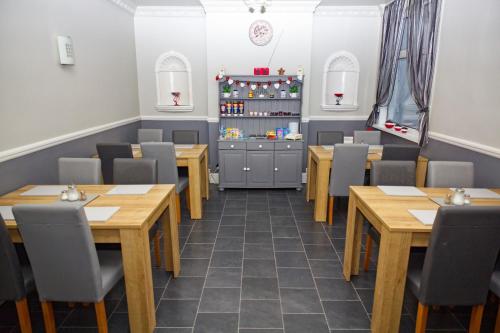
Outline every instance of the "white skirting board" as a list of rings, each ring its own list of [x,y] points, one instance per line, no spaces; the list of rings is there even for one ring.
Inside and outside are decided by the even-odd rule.
[[[217,173],[209,173],[209,183],[212,184],[219,184],[219,174]],[[302,182],[304,185],[307,181],[307,173],[305,172],[303,173],[302,174]]]

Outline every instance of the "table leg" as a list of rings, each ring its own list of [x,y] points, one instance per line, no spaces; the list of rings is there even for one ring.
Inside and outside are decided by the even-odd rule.
[[[134,333],[153,332],[156,325],[155,308],[153,290],[150,248],[148,232],[147,228],[140,229],[120,229],[121,247],[128,307],[130,332]]]
[[[310,151],[308,151],[307,164],[307,174],[306,201],[309,203],[310,199],[314,199],[315,186],[316,176],[316,166],[313,160],[312,159]]]
[[[208,149],[206,149],[204,153],[204,156],[202,162],[202,168],[201,172],[202,180],[202,194],[203,198],[209,199],[209,181],[208,160]]]
[[[420,157],[417,162],[416,171],[416,186],[419,187],[425,187],[426,176],[427,172],[428,161],[427,158]]]
[[[408,260],[409,262],[412,234],[407,232],[392,232],[383,227],[381,235],[380,246],[378,260],[372,315],[371,330],[376,333],[389,332],[398,332],[399,328],[405,288]]]
[[[317,162],[317,170],[315,192],[315,201],[314,218],[316,222],[325,222],[327,213],[328,193],[329,180],[330,162],[329,160],[326,160]]]
[[[357,197],[351,193],[349,200],[349,204],[347,221],[346,236],[344,259],[343,272],[344,276],[347,281],[350,281],[352,275],[359,275],[359,267],[361,252],[362,234],[364,218],[360,211],[357,208]]]
[[[176,277],[180,274],[180,256],[179,241],[175,200],[176,202],[175,193],[171,193],[169,197],[169,204],[168,209],[162,215],[160,219],[163,228],[164,242],[164,248],[163,246],[165,260],[166,264],[166,271],[173,272],[173,276]]]
[[[190,211],[191,219],[202,219],[202,206],[201,175],[201,171],[200,164],[201,166],[201,161],[197,159],[189,159],[188,162],[189,184],[190,200],[191,200]]]

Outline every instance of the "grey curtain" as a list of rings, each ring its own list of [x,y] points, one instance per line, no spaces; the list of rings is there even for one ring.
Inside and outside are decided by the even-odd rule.
[[[435,60],[436,42],[437,36],[440,4],[441,0],[409,0],[408,13],[408,76],[410,89],[414,100],[419,109],[419,145],[424,147],[428,142],[429,112],[429,106]]]
[[[404,27],[405,5],[406,0],[396,0],[386,6],[383,17],[382,36],[379,65],[378,81],[377,85],[376,100],[371,113],[367,121],[366,125],[371,126],[376,123],[379,115],[379,108],[387,106],[391,98],[397,71],[397,65],[400,53]]]

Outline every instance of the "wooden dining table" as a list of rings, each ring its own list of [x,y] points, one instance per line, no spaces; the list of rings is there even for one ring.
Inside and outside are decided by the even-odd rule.
[[[350,282],[352,275],[359,275],[363,224],[365,219],[381,234],[379,249],[371,324],[371,331],[377,333],[398,332],[399,328],[410,252],[412,247],[427,247],[432,229],[432,225],[425,225],[409,213],[408,209],[423,210],[437,210],[440,206],[430,198],[444,198],[451,189],[441,188],[418,188],[426,194],[426,196],[388,196],[377,187],[367,186],[352,186],[350,190],[343,271],[346,280]],[[500,206],[500,199],[488,199],[472,198],[472,205],[479,205]],[[491,189],[496,193],[500,194],[500,189]]]
[[[308,145],[307,169],[307,178],[306,201],[315,200],[314,211],[314,220],[317,222],[325,222],[327,217],[327,208],[330,171],[334,154],[333,149],[327,149],[322,146]],[[425,181],[427,170],[428,159],[423,156],[419,156],[416,168],[416,182],[417,186],[425,186]],[[368,171],[371,167],[371,161],[381,160],[383,147],[374,149],[370,148],[365,167]]]
[[[175,204],[175,185],[155,185],[144,195],[111,195],[105,194],[117,185],[77,185],[78,190],[84,190],[89,196],[96,193],[97,197],[89,202],[85,207],[120,207],[118,211],[108,220],[104,222],[89,222],[95,243],[111,243],[120,244],[122,256],[129,317],[130,331],[136,333],[153,332],[156,324],[150,249],[149,230],[157,221],[161,223],[165,241],[164,254],[166,270],[171,271],[174,277],[178,276],[180,272],[180,257],[178,231]],[[29,185],[0,197],[0,206],[12,206],[18,204],[46,204],[58,201],[59,197],[54,195],[40,196],[26,196],[21,194],[35,186]],[[16,243],[23,242],[16,224],[15,220],[5,220],[11,239]]]

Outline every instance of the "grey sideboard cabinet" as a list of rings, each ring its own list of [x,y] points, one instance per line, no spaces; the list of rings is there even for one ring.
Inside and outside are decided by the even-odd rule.
[[[250,139],[248,140],[221,140],[218,142],[219,158],[219,189],[224,191],[224,188],[295,188],[298,190],[302,189],[302,163],[303,141],[274,141]]]

